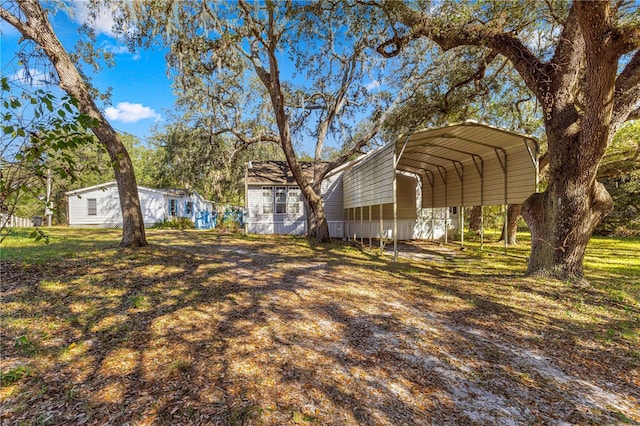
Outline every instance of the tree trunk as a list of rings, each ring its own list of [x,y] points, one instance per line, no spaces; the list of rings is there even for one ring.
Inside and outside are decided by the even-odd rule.
[[[583,280],[583,263],[586,247],[596,226],[613,208],[613,201],[603,185],[596,181],[595,177],[600,157],[601,143],[586,144],[583,139],[591,133],[584,128],[579,132],[572,131],[575,127],[569,124],[562,128],[547,124],[550,150],[554,151],[551,156],[548,187],[545,192],[531,195],[522,206],[522,214],[531,231],[531,252],[526,275],[541,276],[550,276],[564,280]]]
[[[507,226],[508,244],[513,245],[517,244],[517,228],[518,220],[521,214],[522,204],[514,204],[509,206],[507,212]],[[503,225],[501,235],[498,241],[504,241],[504,227]]]
[[[146,238],[143,215],[142,215],[134,169],[129,154],[114,129],[105,121],[92,129],[98,138],[105,146],[108,152],[113,165],[117,184],[123,222],[123,233],[120,247],[143,247],[148,245]]]
[[[316,241],[322,243],[330,241],[330,236],[328,224],[326,216],[324,212],[323,202],[321,197],[318,197],[318,200],[315,205],[310,202],[310,205],[313,211],[313,215],[315,218],[315,237]]]
[[[587,244],[595,228],[602,218],[612,210],[613,202],[603,185],[595,181],[592,185],[576,185],[573,191],[558,190],[557,185],[540,194],[534,194],[525,201],[522,213],[530,227],[532,237],[531,254],[526,275],[548,275],[561,279],[583,279],[583,260]]]
[[[476,232],[480,232],[482,224],[482,220],[481,211],[482,207],[480,206],[473,206],[470,213],[470,219],[469,230],[472,231]]]
[[[310,183],[305,175],[299,162],[296,157],[293,147],[289,118],[285,108],[285,99],[280,80],[278,59],[276,54],[277,38],[271,26],[268,32],[270,45],[267,51],[269,62],[269,72],[264,68],[261,62],[256,56],[253,61],[254,68],[258,76],[268,91],[271,101],[280,138],[280,144],[290,169],[296,181],[300,187],[301,192],[309,204],[316,222],[316,241],[322,243],[330,241],[328,225],[324,211],[320,185]],[[270,10],[270,17],[273,18],[273,10]]]
[[[94,119],[97,124],[91,128],[98,139],[106,148],[112,163],[118,188],[123,222],[123,235],[120,245],[124,247],[136,247],[147,246],[143,218],[141,210],[135,175],[132,163],[126,149],[116,132],[106,120],[96,105],[84,80],[66,51],[55,34],[47,18],[46,13],[37,1],[24,0],[19,5],[27,18],[27,22],[16,20],[11,22],[25,37],[34,41],[39,47],[43,49],[57,71],[60,81],[60,87],[69,94],[77,99],[80,112]]]

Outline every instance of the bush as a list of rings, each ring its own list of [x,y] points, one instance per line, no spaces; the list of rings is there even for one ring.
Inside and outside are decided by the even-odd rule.
[[[170,219],[166,219],[161,222],[156,223],[153,227],[155,229],[195,229],[195,225],[190,218],[184,217],[174,217]]]
[[[602,220],[594,232],[596,235],[615,236],[629,236],[640,235],[640,170],[611,179],[605,180],[602,182],[614,200],[614,210]]]

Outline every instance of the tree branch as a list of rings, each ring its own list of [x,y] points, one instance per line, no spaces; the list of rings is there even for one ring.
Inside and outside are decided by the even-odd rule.
[[[33,30],[28,22],[23,22],[16,16],[3,7],[0,7],[0,17],[8,23],[19,31],[25,38],[32,39],[34,38]]]
[[[470,83],[476,81],[483,79],[485,75],[487,66],[497,57],[498,53],[492,49],[487,56],[483,58],[476,71],[468,78],[464,80],[457,83],[447,90],[444,96],[444,111],[443,112],[447,113],[449,109],[449,103],[448,99],[451,94],[457,89]]]
[[[640,119],[640,107],[637,108],[629,113],[627,117],[626,121],[636,120]]]
[[[633,111],[637,112],[640,101],[640,51],[637,51],[628,62],[623,70],[616,79],[612,122],[616,129],[626,121],[634,119]]]
[[[584,54],[585,44],[582,36],[575,5],[576,4],[572,4],[565,22],[558,43],[555,53],[550,63],[555,76],[554,92],[559,90],[567,91],[576,84],[578,77],[582,59]]]
[[[635,25],[624,26],[614,30],[613,37],[618,39],[616,45],[616,49],[620,55],[627,53],[640,48],[640,25],[637,24]]]
[[[528,87],[545,104],[551,81],[549,68],[538,59],[524,43],[513,34],[494,29],[479,23],[470,23],[452,28],[438,28],[436,23],[428,16],[412,9],[405,2],[395,2],[394,6],[397,10],[399,20],[409,29],[408,35],[400,36],[395,33],[393,37],[377,47],[377,51],[386,58],[398,55],[404,46],[413,40],[424,37],[433,40],[444,50],[448,50],[462,46],[471,46],[486,47],[496,51],[509,59]]]

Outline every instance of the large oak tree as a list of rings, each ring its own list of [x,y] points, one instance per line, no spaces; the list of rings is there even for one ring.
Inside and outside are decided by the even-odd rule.
[[[378,88],[384,69],[392,66],[375,53],[377,9],[357,4],[351,5],[345,2],[246,2],[197,2],[174,0],[163,0],[154,2],[123,2],[115,9],[115,18],[123,24],[122,33],[134,43],[154,43],[159,39],[170,48],[168,61],[182,90],[194,90],[193,98],[208,95],[212,114],[222,117],[226,111],[247,109],[253,110],[256,105],[267,105],[270,111],[270,125],[255,132],[245,132],[250,126],[235,126],[236,120],[225,120],[232,124],[228,129],[223,122],[220,128],[247,142],[271,140],[279,143],[289,166],[309,206],[316,225],[315,236],[318,241],[328,241],[329,231],[323,207],[321,190],[323,178],[331,171],[365,149],[376,136],[390,108],[401,100],[403,91],[391,93]],[[314,172],[311,180],[301,171],[299,146],[306,140],[314,140]],[[328,163],[323,162],[322,153],[331,140],[339,142],[340,154]],[[407,75],[418,67],[407,66],[387,75]],[[248,102],[237,94],[248,89],[251,96]],[[239,98],[245,104],[236,109]],[[259,82],[259,88],[249,84],[254,81]],[[363,121],[368,122],[365,127],[356,126]],[[103,5],[114,4],[102,0]]]
[[[0,6],[0,17],[19,31],[25,40],[35,43],[46,55],[57,72],[60,87],[77,100],[80,112],[94,120],[91,130],[106,149],[112,162],[118,188],[123,220],[123,234],[120,246],[127,247],[147,246],[144,226],[133,165],[126,149],[116,132],[105,118],[96,105],[89,86],[56,35],[48,19],[47,12],[37,0],[18,0],[4,3]]]
[[[431,7],[420,8],[410,3],[390,2],[385,7],[392,19],[392,34],[377,50],[386,57],[398,56],[404,48],[415,40],[425,38],[432,40],[443,50],[457,49],[463,46],[476,46],[506,57],[542,106],[549,156],[548,188],[543,192],[531,195],[524,203],[522,213],[532,232],[532,242],[528,274],[549,275],[565,279],[582,278],[585,249],[595,227],[612,208],[612,198],[596,179],[598,166],[613,136],[625,121],[637,117],[640,100],[640,32],[637,6],[623,2],[596,1],[554,2],[523,1],[515,2],[475,3],[443,2]],[[545,38],[548,48],[538,50],[531,47],[534,38]]]

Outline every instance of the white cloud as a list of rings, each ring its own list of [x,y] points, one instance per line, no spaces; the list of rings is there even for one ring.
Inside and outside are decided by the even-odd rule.
[[[89,3],[85,0],[72,0],[72,6],[76,9],[72,19],[80,24],[86,24],[93,28],[97,33],[101,33],[111,37],[116,37],[113,32],[114,20],[111,14],[111,12],[101,7],[98,14],[94,20],[88,7]]]
[[[49,76],[42,72],[38,70],[34,69],[28,69],[22,68],[13,75],[10,80],[22,84],[32,86],[42,86],[54,83],[56,79],[52,76]]]
[[[370,92],[379,88],[381,85],[380,81],[376,80],[373,81],[369,83],[365,86],[366,90]]]
[[[142,120],[151,118],[158,122],[162,119],[161,115],[157,113],[151,108],[138,103],[120,102],[115,107],[110,107],[106,108],[105,113],[106,117],[110,120],[117,121],[121,121],[127,123],[134,123]]]
[[[127,46],[121,45],[115,45],[110,43],[104,42],[106,43],[102,43],[102,48],[106,51],[116,55],[118,54],[129,53],[129,50]]]

